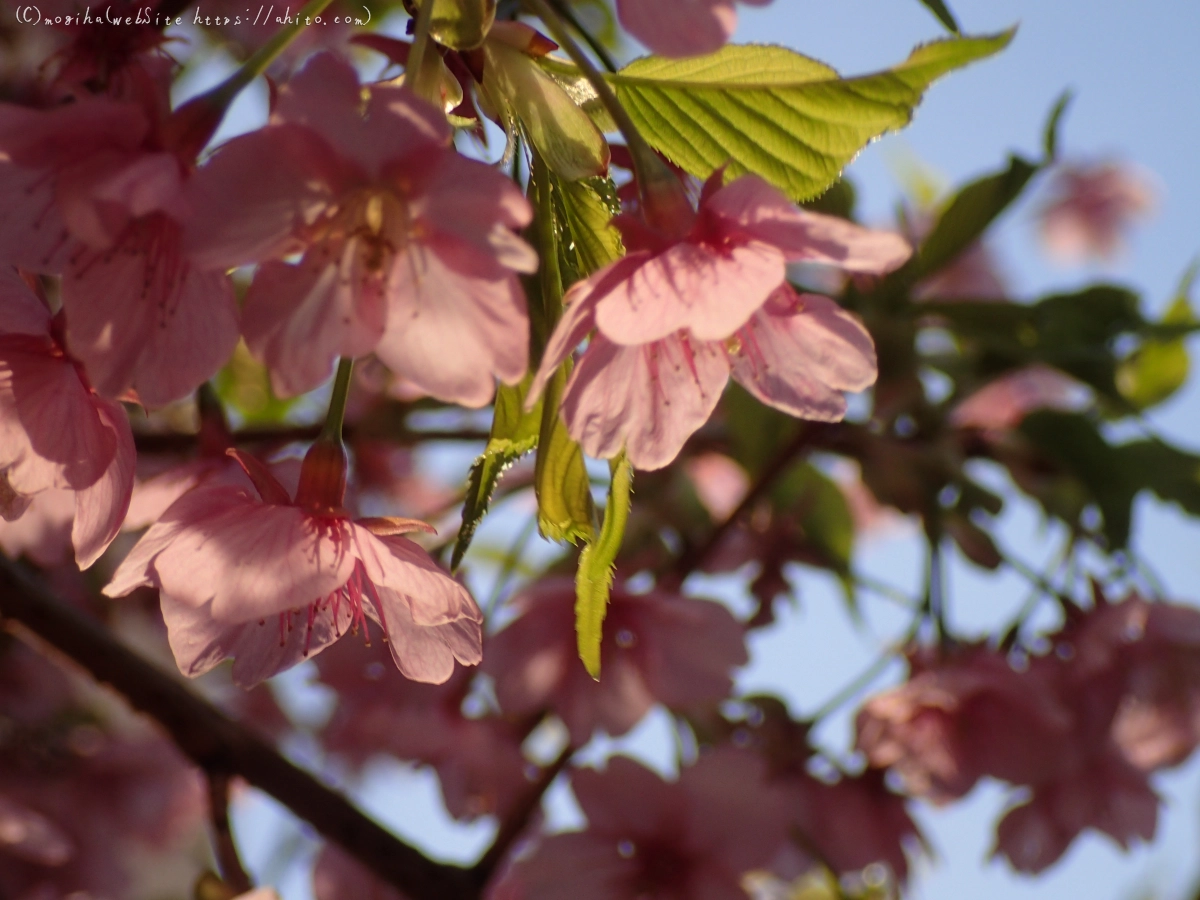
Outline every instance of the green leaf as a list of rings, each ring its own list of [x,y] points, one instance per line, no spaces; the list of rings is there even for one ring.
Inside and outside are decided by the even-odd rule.
[[[730,45],[710,55],[680,60],[646,57],[607,77],[638,129],[654,148],[696,177],[705,178],[727,162],[730,178],[749,171],[764,177],[797,201],[819,196],[868,142],[888,131],[906,126],[927,87],[939,76],[1002,50],[1012,40],[1013,30],[990,36],[945,39],[916,48],[907,60],[889,71],[843,79],[831,67],[780,46]],[[560,64],[564,77],[570,77],[571,68]]]
[[[470,50],[482,45],[496,15],[496,0],[432,0],[433,6],[431,13],[430,34],[438,43],[455,50]]]
[[[1118,462],[1124,468],[1132,482],[1152,491],[1163,501],[1175,504],[1192,516],[1200,516],[1200,456],[1180,450],[1158,440],[1144,440],[1117,447]]]
[[[501,385],[497,392],[489,440],[484,451],[471,466],[462,516],[462,521],[452,554],[451,565],[452,572],[458,568],[473,538],[479,524],[487,513],[496,486],[503,472],[523,455],[531,451],[537,446],[542,416],[541,402],[529,413],[524,412],[523,406],[531,375],[518,386]]]
[[[845,578],[849,576],[855,531],[854,524],[844,493],[835,482],[809,463],[794,466],[770,494],[776,509],[792,511],[802,529],[808,553],[804,561],[827,568]]]
[[[1038,361],[1054,366],[1096,389],[1104,397],[1123,402],[1116,384],[1117,362],[1113,345],[1120,335],[1141,333],[1147,326],[1139,311],[1139,296],[1123,287],[1098,284],[1073,294],[1049,296],[1033,304],[926,301],[914,313],[943,317],[955,334],[975,344],[981,355],[979,370],[991,376]]]
[[[274,394],[267,369],[251,355],[244,342],[239,342],[230,360],[213,378],[212,384],[222,404],[240,417],[242,424],[276,424],[284,421],[296,405],[299,398],[281,399]]]
[[[1043,143],[1046,164],[1053,162],[1057,158],[1058,132],[1062,117],[1073,98],[1072,90],[1066,90],[1061,94],[1052,108],[1044,130]]]
[[[1125,548],[1130,534],[1133,499],[1141,485],[1136,482],[1120,453],[1106,441],[1092,420],[1080,414],[1040,411],[1027,415],[1019,428],[1045,455],[1059,464],[1065,472],[1075,477],[1089,493],[1103,516],[1103,529],[1111,550]]]
[[[490,105],[502,114],[507,130],[512,133],[512,122],[519,122],[522,132],[551,170],[563,178],[571,180],[600,175],[608,170],[609,146],[594,122],[569,93],[530,56],[499,41],[488,41],[483,48],[485,63],[482,89]]]
[[[1138,410],[1145,409],[1167,400],[1187,381],[1190,365],[1183,335],[1172,339],[1148,339],[1119,365],[1116,375],[1116,384],[1121,394]],[[1197,319],[1191,307],[1189,295],[1200,264],[1194,264],[1185,275],[1174,301],[1160,321],[1163,326],[1197,324]]]
[[[580,556],[576,579],[576,620],[577,644],[580,657],[589,673],[596,681],[600,678],[602,628],[613,580],[615,561],[621,545],[630,511],[633,471],[623,453],[611,462],[612,475],[602,527],[598,538],[586,546]]]
[[[539,531],[546,539],[576,543],[580,540],[591,541],[595,535],[594,518],[595,513],[590,488],[590,483],[581,446],[570,437],[557,411],[569,372],[565,365],[549,381],[544,393],[539,444],[535,472],[535,493],[537,498]]]
[[[930,10],[949,31],[955,34],[960,33],[960,29],[953,15],[946,5],[940,0],[919,0],[923,5]]]
[[[1007,169],[980,179],[967,185],[950,200],[933,228],[922,243],[912,263],[905,269],[914,280],[933,274],[951,262],[976,241],[992,223],[1020,194],[1039,167],[1013,154]]]

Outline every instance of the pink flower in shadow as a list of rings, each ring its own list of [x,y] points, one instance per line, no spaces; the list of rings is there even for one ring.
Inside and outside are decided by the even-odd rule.
[[[159,588],[170,644],[182,673],[197,677],[232,655],[234,681],[246,688],[305,659],[352,630],[366,629],[368,618],[380,625],[396,665],[410,679],[438,683],[449,679],[456,661],[472,666],[481,660],[481,613],[465,589],[442,571],[419,546],[400,535],[425,526],[407,519],[351,519],[341,506],[345,488],[345,456],[340,447],[317,443],[306,458],[295,500],[260,462],[238,451],[230,451],[245,468],[256,489],[205,484],[182,496],[140,540],[103,590],[109,596],[122,596],[143,585]]]
[[[129,503],[132,488],[135,450],[128,420],[120,404],[99,396],[91,385],[85,367],[65,350],[61,316],[54,317],[14,269],[0,268],[0,513],[11,522],[23,515],[33,496],[59,488],[74,493],[74,521],[70,534],[80,568],[90,567],[116,536]]]
[[[485,670],[495,678],[497,696],[504,713],[521,716],[551,710],[563,718],[575,747],[584,745],[598,726],[614,736],[629,732],[657,702],[676,708],[724,699],[732,688],[731,670],[747,661],[742,627],[726,608],[715,602],[684,597],[659,590],[634,595],[619,584],[614,587],[606,616],[601,647],[603,678],[596,682],[578,659],[574,615],[575,588],[572,580],[559,578],[542,580],[513,603],[522,615],[492,639]]]

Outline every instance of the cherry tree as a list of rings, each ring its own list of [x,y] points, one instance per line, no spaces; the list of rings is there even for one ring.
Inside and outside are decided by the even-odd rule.
[[[912,811],[957,802],[985,778],[1012,788],[993,851],[1018,872],[1044,873],[1088,830],[1126,846],[1153,839],[1162,802],[1151,776],[1186,761],[1200,743],[1200,609],[1171,596],[1147,571],[1135,545],[1130,508],[1143,491],[1200,515],[1200,456],[1127,427],[1185,383],[1193,270],[1160,320],[1128,288],[1102,283],[1029,301],[1014,297],[986,244],[990,227],[1022,195],[1044,190],[1039,222],[1048,250],[1066,257],[1110,257],[1154,198],[1146,177],[1121,163],[1060,160],[1057,134],[1069,97],[1050,109],[1040,158],[1018,157],[934,202],[908,204],[890,228],[857,221],[850,162],[869,141],[905,126],[935,80],[1004,51],[1016,33],[967,34],[941,0],[921,0],[947,31],[890,68],[849,78],[791,48],[732,44],[736,0],[414,0],[363,7],[322,0],[262,21],[233,4],[113,2],[100,12],[59,0],[12,11],[14,61],[0,77],[0,898],[114,900],[145,893],[211,900],[270,900],[278,885],[251,883],[228,810],[245,784],[272,796],[322,837],[304,875],[317,899],[475,900],[901,896],[930,846]],[[772,628],[797,565],[837,578],[853,613],[870,596],[900,604],[910,624],[870,668],[803,719],[778,697],[736,690],[751,634]],[[471,866],[447,864],[391,833],[282,750],[300,740],[350,779],[382,756],[435,772],[449,817],[493,822],[493,841]],[[951,546],[982,571],[1015,571],[1032,589],[1021,614],[991,635],[955,633],[945,567]],[[1003,546],[995,522],[1005,500],[976,474],[985,460],[1066,536],[1057,565],[1040,572]],[[918,525],[927,564],[917,596],[864,575],[852,556],[856,537],[902,515]],[[594,766],[596,738],[627,735],[657,709],[677,738],[671,778],[622,753]],[[327,716],[307,717],[268,680],[299,665],[333,702]],[[262,78],[270,90],[266,118],[229,140],[213,140],[238,96]],[[235,60],[223,82],[179,104],[172,90],[215,49]],[[838,755],[812,739],[824,719],[854,709],[853,745]],[[543,802],[554,786],[569,788],[583,816],[575,831],[549,824]],[[451,443],[478,453],[469,467],[429,466]],[[650,51],[622,67],[613,59],[624,32]],[[499,553],[475,536],[489,516],[509,537]],[[741,604],[711,598],[714,574],[732,576]]]

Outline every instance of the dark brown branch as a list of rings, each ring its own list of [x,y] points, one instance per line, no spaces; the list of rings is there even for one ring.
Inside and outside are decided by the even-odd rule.
[[[228,802],[230,786],[230,779],[226,774],[209,772],[208,777],[210,822],[213,833],[212,837],[215,855],[222,878],[239,895],[253,890],[253,885],[241,862],[237,847],[233,837],[228,814]]]
[[[78,663],[99,681],[115,688],[133,707],[155,719],[185,754],[206,772],[239,777],[274,797],[386,882],[402,890],[411,900],[476,900],[481,890],[470,870],[434,862],[369,819],[348,800],[284,758],[273,747],[115,640],[103,627],[62,602],[33,577],[7,559],[0,562],[0,617],[20,626]]]
[[[501,820],[496,838],[484,855],[472,870],[481,886],[486,884],[513,844],[528,825],[534,813],[540,805],[543,796],[555,779],[569,763],[576,749],[568,745],[554,762],[542,771],[537,779],[508,816]]]
[[[796,435],[763,469],[734,511],[714,528],[703,542],[685,547],[670,569],[659,579],[664,585],[677,584],[702,565],[741,518],[762,500],[778,480],[795,461],[798,456],[812,447],[821,428],[820,424],[804,422]]]

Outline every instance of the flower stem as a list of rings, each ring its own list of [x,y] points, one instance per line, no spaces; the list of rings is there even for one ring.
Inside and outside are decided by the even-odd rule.
[[[612,118],[625,141],[633,161],[633,168],[647,221],[654,225],[662,225],[671,231],[677,222],[686,217],[690,206],[678,178],[656,154],[641,134],[603,75],[595,66],[572,36],[561,16],[548,0],[524,0],[525,4],[544,22],[554,40],[563,48],[590,83],[601,103]]]
[[[267,69],[298,35],[305,26],[305,21],[319,15],[330,4],[331,0],[311,0],[301,8],[292,21],[286,24],[240,66],[233,74],[210,93],[211,98],[223,100],[223,105],[228,105],[242,89],[264,73]]]
[[[354,360],[348,357],[342,357],[339,361],[329,406],[325,423],[322,429],[319,439],[340,443],[342,438],[343,425],[353,368]]]

